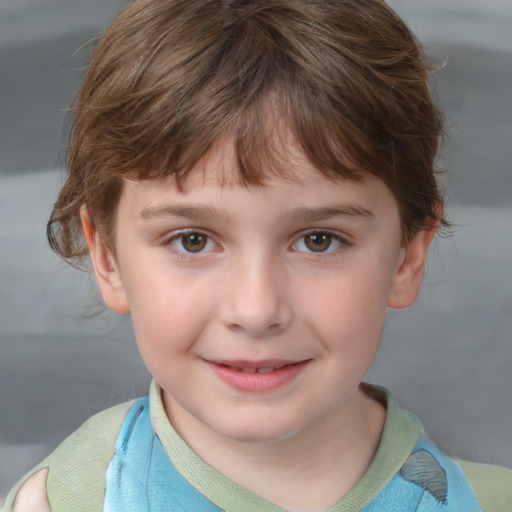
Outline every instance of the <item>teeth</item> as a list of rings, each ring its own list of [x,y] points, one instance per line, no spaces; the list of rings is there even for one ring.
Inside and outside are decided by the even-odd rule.
[[[238,372],[249,373],[254,373],[258,370],[254,369],[244,369],[240,367],[233,366],[229,366],[230,370]]]
[[[279,370],[285,366],[287,365],[282,365],[284,366],[276,367],[265,367],[253,369],[237,367],[235,366],[229,366],[229,369],[233,371],[247,373],[254,373],[265,374],[273,372]]]
[[[274,371],[276,369],[273,367],[268,367],[266,368],[258,368],[257,371],[258,373],[263,374],[270,373]]]

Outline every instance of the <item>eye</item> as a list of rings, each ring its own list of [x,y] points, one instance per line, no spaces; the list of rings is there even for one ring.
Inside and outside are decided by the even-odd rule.
[[[312,231],[302,236],[293,246],[293,250],[314,253],[327,253],[332,252],[340,248],[344,245],[343,239],[339,236],[327,231]]]
[[[205,252],[214,249],[216,245],[206,234],[195,231],[179,232],[169,240],[169,243],[173,248],[182,253],[187,253],[191,254]]]

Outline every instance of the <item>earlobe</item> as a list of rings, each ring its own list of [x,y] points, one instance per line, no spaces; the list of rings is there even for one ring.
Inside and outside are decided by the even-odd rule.
[[[104,301],[109,308],[119,313],[126,313],[130,310],[121,275],[118,264],[112,252],[106,245],[99,231],[95,226],[87,207],[83,205],[80,213],[85,240],[88,246],[97,281]]]
[[[438,225],[436,224],[420,231],[412,238],[402,250],[401,257],[394,277],[390,294],[388,300],[388,306],[397,309],[402,309],[408,307],[413,304],[417,297],[423,279],[427,254],[429,246],[437,231]]]

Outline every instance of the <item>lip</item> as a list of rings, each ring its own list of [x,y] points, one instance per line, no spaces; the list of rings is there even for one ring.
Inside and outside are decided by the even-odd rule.
[[[311,360],[292,361],[279,359],[269,359],[265,360],[254,361],[240,360],[204,360],[218,377],[230,386],[240,391],[256,393],[261,393],[273,391],[286,385],[295,379],[305,368]],[[262,373],[259,372],[263,369]]]

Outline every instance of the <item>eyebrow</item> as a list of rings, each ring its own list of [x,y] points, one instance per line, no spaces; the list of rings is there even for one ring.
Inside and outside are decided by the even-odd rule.
[[[322,221],[341,216],[369,218],[373,218],[374,216],[372,212],[358,205],[343,206],[337,205],[332,205],[332,206],[313,208],[301,208],[297,209],[292,212],[292,217],[294,217],[310,221]]]
[[[161,206],[150,206],[143,209],[140,213],[140,217],[145,220],[149,220],[157,218],[176,217],[184,218],[190,220],[202,220],[214,218],[220,218],[221,216],[218,211],[213,208],[200,206],[189,206],[167,205]]]
[[[219,219],[223,217],[216,209],[204,206],[192,206],[165,205],[161,206],[150,206],[143,209],[140,214],[140,217],[145,220],[151,220],[156,218],[177,217],[198,221],[214,218]],[[372,212],[358,205],[345,206],[335,205],[323,207],[313,208],[302,207],[292,210],[290,217],[310,221],[322,221],[341,216],[369,218],[375,217]]]

